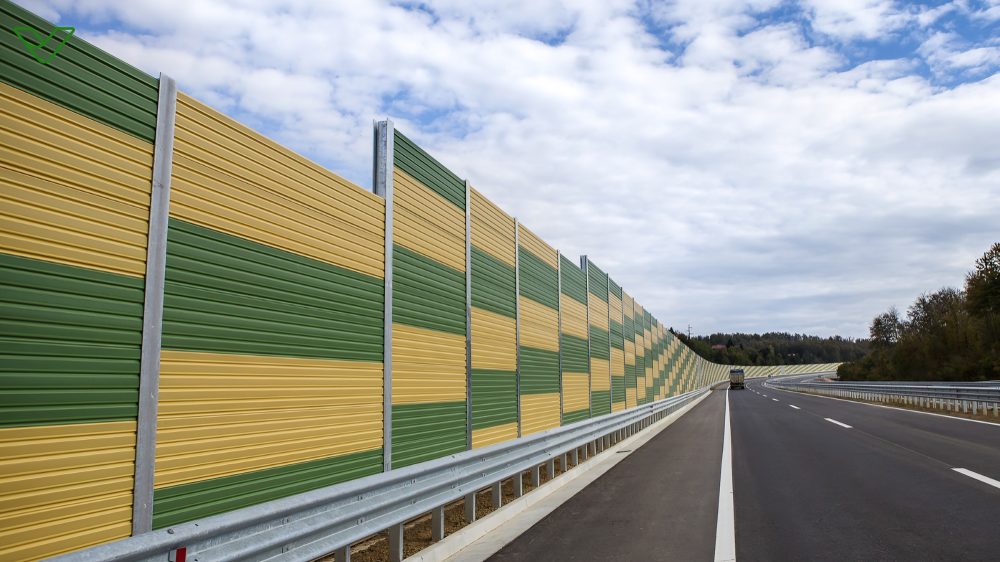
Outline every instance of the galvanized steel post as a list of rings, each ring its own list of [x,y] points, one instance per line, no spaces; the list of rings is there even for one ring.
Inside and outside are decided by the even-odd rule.
[[[152,531],[153,498],[160,361],[170,192],[177,95],[176,81],[161,73],[159,83],[150,204],[140,369],[140,379],[134,472],[132,536]]]
[[[472,337],[471,326],[471,310],[472,274],[471,213],[470,185],[468,180],[465,180],[465,199],[466,205],[465,214],[466,254],[465,258],[466,268],[466,390],[467,430],[466,434],[467,440],[467,449],[472,449],[472,434],[471,369],[471,341]]]
[[[521,438],[521,404],[520,400],[521,396],[521,365],[520,342],[520,292],[519,275],[520,271],[519,262],[519,221],[515,216],[514,220],[515,226],[515,334],[516,356],[516,402],[517,424],[517,435]]]
[[[609,413],[613,411],[614,397],[614,388],[613,383],[612,370],[610,367],[611,362],[610,359],[612,355],[611,336],[611,317],[610,294],[610,278],[609,274],[606,274],[606,290],[608,294],[608,326],[609,348]]]
[[[392,269],[393,243],[393,187],[394,123],[388,119],[375,124],[373,186],[374,193],[385,199],[384,323],[383,362],[384,368],[383,391],[383,469],[386,473],[391,470],[392,440]]]
[[[560,426],[564,425],[564,398],[563,375],[563,362],[562,320],[561,301],[562,297],[561,288],[561,254],[557,249],[557,254],[556,258],[557,264],[557,305],[559,348],[559,377],[560,399]]]
[[[590,308],[589,303],[590,299],[589,282],[589,273],[587,267],[588,260],[586,255],[580,255],[581,267],[584,273],[586,285],[587,327],[588,336],[587,340],[588,354],[588,391],[589,417],[593,419],[592,388],[592,376],[591,349],[590,316]]]

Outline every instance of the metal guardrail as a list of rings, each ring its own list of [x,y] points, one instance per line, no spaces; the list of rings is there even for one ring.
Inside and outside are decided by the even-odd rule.
[[[584,459],[660,420],[709,391],[707,387],[650,404],[439,459],[182,524],[51,558],[50,562],[256,562],[260,561],[307,562],[337,551],[339,561],[349,557],[350,544],[389,528],[391,559],[401,560],[403,523],[431,512],[436,525],[443,525],[443,506],[466,497],[467,513],[470,502],[474,509],[476,492],[493,486],[497,492],[501,481],[531,470],[533,479],[537,483],[539,466],[547,463],[550,475],[554,473],[554,458],[561,456],[565,468],[567,455],[572,454],[575,468],[581,453]],[[438,541],[443,535],[443,526],[433,534]],[[515,478],[515,495],[519,490],[520,478]]]
[[[856,382],[811,382],[779,381],[770,380],[765,383],[769,386],[780,389],[838,397],[888,403],[894,402],[956,412],[960,406],[966,414],[970,408],[975,415],[981,408],[986,415],[992,408],[994,416],[1000,417],[1000,386],[997,382],[956,384],[938,382],[928,383]]]

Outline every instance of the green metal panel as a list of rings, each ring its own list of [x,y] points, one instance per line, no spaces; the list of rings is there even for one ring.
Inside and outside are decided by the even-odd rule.
[[[158,80],[125,63],[74,35],[70,37],[52,60],[46,64],[41,64],[15,33],[14,28],[30,27],[44,39],[54,30],[54,25],[7,0],[0,0],[0,81],[135,137],[150,143],[154,143],[158,85]],[[59,31],[39,53],[46,50],[46,56],[52,53],[52,48],[62,42],[67,32]]]
[[[562,334],[562,358],[563,372],[574,373],[585,373],[589,372],[589,365],[587,341],[572,335],[566,334]]]
[[[515,269],[474,246],[472,252],[472,306],[511,318],[516,318],[516,304]]]
[[[590,350],[590,356],[597,359],[610,360],[609,337],[608,332],[600,328],[590,325],[589,330],[591,343]]]
[[[0,253],[0,427],[135,420],[137,413],[144,283],[142,279]]]
[[[520,295],[546,306],[557,311],[559,307],[558,298],[558,272],[539,258],[523,247],[519,247],[520,287]]]
[[[594,417],[610,413],[611,411],[610,391],[606,390],[600,391],[592,391],[591,396],[593,412]]]
[[[595,265],[592,261],[588,260],[588,267],[587,271],[590,282],[589,287],[590,293],[599,298],[606,303],[609,301],[608,288],[608,278],[605,272]]]
[[[612,389],[614,401],[616,403],[620,403],[626,401],[625,388],[625,376],[612,376]]]
[[[560,393],[559,366],[559,356],[558,352],[521,346],[520,351],[521,381],[520,389],[522,395],[543,394]]]
[[[612,279],[608,278],[609,291],[613,294],[619,299],[623,299],[622,291],[621,287],[616,283]]]
[[[394,165],[465,212],[465,182],[405,136],[397,128],[394,132],[394,146],[393,161]]]
[[[472,427],[473,431],[517,422],[517,371],[505,371],[482,369],[472,369],[471,377],[472,401]]]
[[[392,468],[396,469],[460,452],[466,450],[466,401],[417,404],[397,404],[392,406]]]
[[[623,329],[623,325],[613,320],[610,320],[610,346],[616,349],[624,350]]]
[[[462,336],[466,336],[465,273],[397,245],[393,247],[393,323],[428,329]]]
[[[569,412],[565,412],[563,415],[563,425],[567,425],[573,423],[586,420],[590,418],[590,408]]]
[[[294,464],[159,489],[154,491],[153,529],[158,529],[325,487],[382,472],[382,448]]]
[[[625,382],[626,388],[636,388],[636,366],[625,364]]]
[[[562,255],[560,257],[561,263],[562,281],[561,285],[562,293],[586,305],[587,301],[586,278],[582,270]]]
[[[383,280],[172,218],[169,227],[164,308],[163,348],[174,350],[381,362],[383,357]]]

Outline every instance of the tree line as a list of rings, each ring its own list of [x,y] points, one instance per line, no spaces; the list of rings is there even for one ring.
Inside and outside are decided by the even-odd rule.
[[[841,366],[837,372],[841,380],[975,381],[1000,379],[1000,243],[995,243],[975,264],[975,269],[967,274],[963,289],[944,287],[935,292],[921,294],[903,315],[894,305],[871,321],[869,342],[872,352],[861,359]]]
[[[802,334],[793,334],[782,332],[771,332],[762,334],[718,333],[707,336],[699,336],[689,337],[670,328],[671,332],[703,358],[718,364],[760,366],[835,363],[858,360],[866,355],[869,349],[867,340],[836,336],[824,338]]]

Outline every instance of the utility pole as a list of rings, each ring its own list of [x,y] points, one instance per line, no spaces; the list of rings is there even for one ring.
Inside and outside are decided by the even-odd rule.
[[[691,337],[691,326],[689,323],[688,328],[688,338],[690,341]]]

